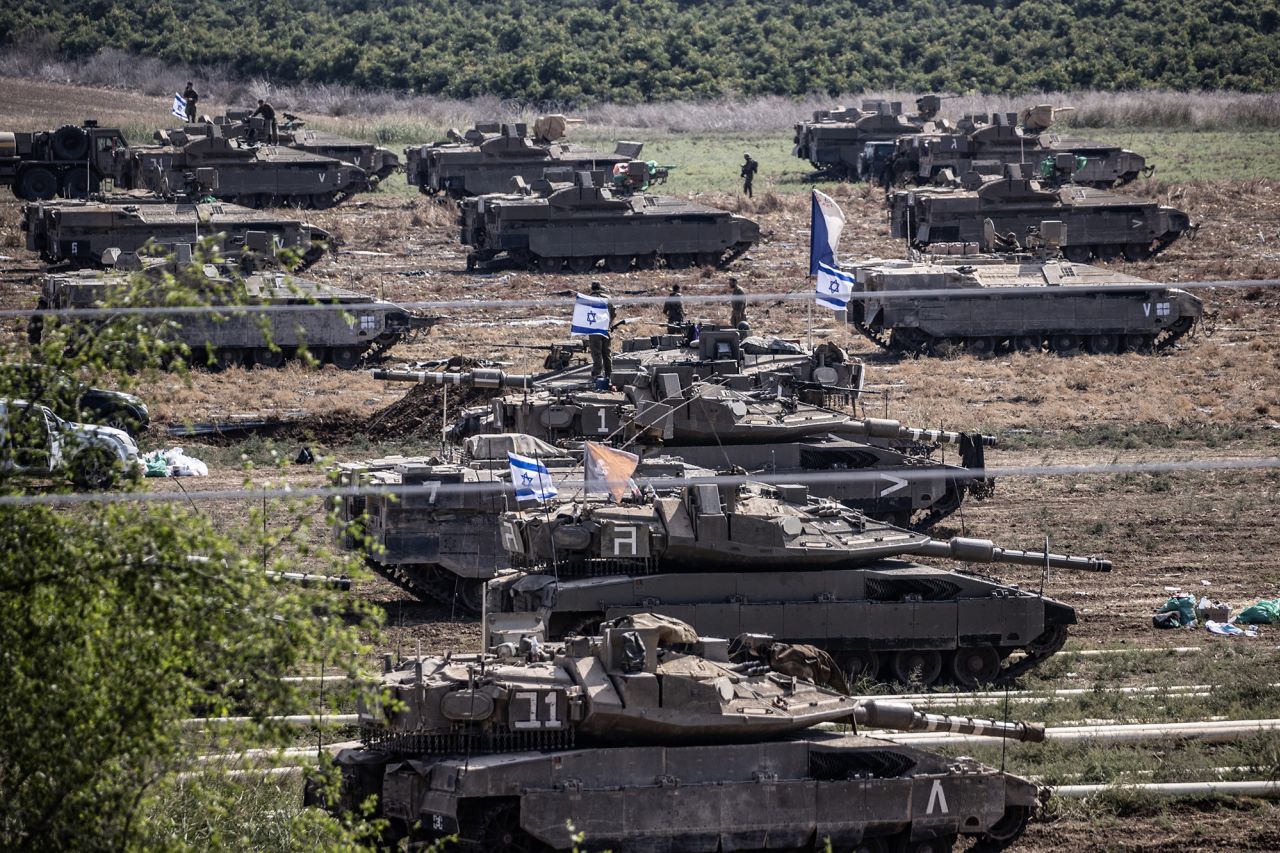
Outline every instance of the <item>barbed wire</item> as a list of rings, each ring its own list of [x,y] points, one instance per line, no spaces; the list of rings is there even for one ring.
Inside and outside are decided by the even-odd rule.
[[[848,484],[863,482],[908,482],[916,481],[1000,479],[1014,477],[1047,477],[1235,471],[1280,469],[1280,457],[1238,457],[1158,462],[1003,466],[974,469],[937,465],[878,469],[745,474],[716,474],[669,477],[635,477],[638,486],[651,486],[658,491],[670,491],[691,484],[739,485],[753,483],[772,485]],[[472,494],[481,489],[504,490],[510,485],[499,478],[507,469],[500,463],[492,469],[494,480],[475,483],[428,482],[407,484],[295,487],[289,485],[173,492],[128,491],[107,493],[63,492],[0,495],[0,506],[103,504],[132,503],[141,504],[198,501],[331,498],[381,496],[406,497]],[[560,469],[549,469],[557,488],[583,489],[586,479],[555,478]],[[662,457],[649,457],[645,461],[654,462]]]

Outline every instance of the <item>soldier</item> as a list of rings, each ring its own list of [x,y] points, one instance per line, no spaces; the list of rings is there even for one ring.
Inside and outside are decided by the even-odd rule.
[[[251,118],[258,116],[262,117],[266,126],[269,144],[278,144],[278,129],[274,107],[263,99],[259,99],[257,109],[251,114]]]
[[[191,81],[187,81],[183,94],[183,98],[185,102],[186,117],[188,124],[196,122],[197,112],[197,104],[199,96]]]
[[[736,328],[741,324],[746,323],[746,307],[747,301],[745,291],[741,286],[737,278],[729,278],[731,298],[731,315],[729,323],[731,328]]]
[[[612,369],[611,352],[611,336],[589,335],[588,342],[592,360],[592,379],[598,379],[603,378],[607,383],[611,378]],[[616,309],[599,281],[593,281],[590,286],[590,292],[593,297],[603,299],[608,306],[610,332],[612,330],[616,316]]]
[[[678,282],[672,285],[669,297],[662,303],[662,311],[667,320],[667,332],[672,333],[679,333],[685,325],[681,288]]]
[[[758,170],[758,162],[753,159],[748,152],[744,156],[744,162],[741,168],[740,174],[743,180],[743,192],[748,198],[753,197],[753,182],[755,175]]]

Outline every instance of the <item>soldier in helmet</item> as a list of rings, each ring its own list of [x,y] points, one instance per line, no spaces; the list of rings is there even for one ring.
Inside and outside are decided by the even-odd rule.
[[[598,379],[603,378],[607,383],[611,378],[612,371],[611,350],[611,337],[593,334],[588,337],[588,344],[592,359],[592,379]],[[593,281],[590,286],[590,292],[593,297],[603,299],[608,306],[609,321],[610,331],[613,328],[616,316],[616,309],[609,298],[607,292],[599,281]]]
[[[740,174],[743,180],[743,192],[748,198],[753,197],[753,182],[755,175],[758,170],[758,162],[752,158],[749,153],[744,153],[744,162],[740,170]]]
[[[185,104],[186,118],[188,124],[194,123],[198,114],[197,107],[199,96],[191,81],[187,81],[183,96]]]
[[[740,284],[738,278],[729,278],[731,298],[731,314],[729,322],[730,327],[736,328],[741,324],[746,323],[746,308],[747,300],[745,291]]]
[[[251,114],[251,118],[259,116],[263,118],[267,135],[267,140],[269,144],[278,144],[278,126],[275,111],[272,105],[263,99],[259,99],[257,109]]]
[[[667,331],[671,333],[679,333],[685,325],[684,312],[680,284],[675,282],[671,287],[670,296],[662,303],[662,311],[667,321]]]

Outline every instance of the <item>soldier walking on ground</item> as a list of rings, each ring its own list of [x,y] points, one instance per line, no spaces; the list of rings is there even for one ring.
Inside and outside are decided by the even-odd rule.
[[[661,309],[667,320],[667,332],[672,333],[679,333],[685,324],[680,284],[676,283],[671,286],[670,296],[664,301]]]
[[[259,99],[257,109],[251,114],[251,118],[259,116],[263,118],[269,144],[278,144],[278,128],[274,107],[263,99]]]
[[[749,154],[744,154],[744,162],[741,168],[740,174],[743,180],[743,193],[749,198],[753,197],[753,182],[755,175],[758,170],[758,162]]]
[[[611,336],[593,334],[587,339],[592,360],[592,379],[604,378],[607,383],[611,378],[612,371],[611,348]],[[609,324],[610,331],[612,331],[616,316],[616,309],[599,281],[593,281],[589,289],[592,296],[604,300],[608,306]]]
[[[747,300],[745,291],[740,284],[737,278],[729,278],[731,298],[731,315],[729,323],[731,328],[738,328],[739,324],[746,323],[746,308]]]
[[[188,124],[195,123],[198,114],[197,105],[199,96],[191,81],[188,81],[182,96],[185,102],[186,118]]]

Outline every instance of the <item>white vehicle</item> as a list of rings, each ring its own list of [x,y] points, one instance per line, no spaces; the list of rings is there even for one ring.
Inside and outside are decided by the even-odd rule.
[[[132,476],[141,471],[138,447],[126,431],[117,428],[69,422],[55,415],[48,407],[23,400],[0,398],[0,470],[40,475],[65,473],[78,488],[103,489],[114,484],[121,475]]]

